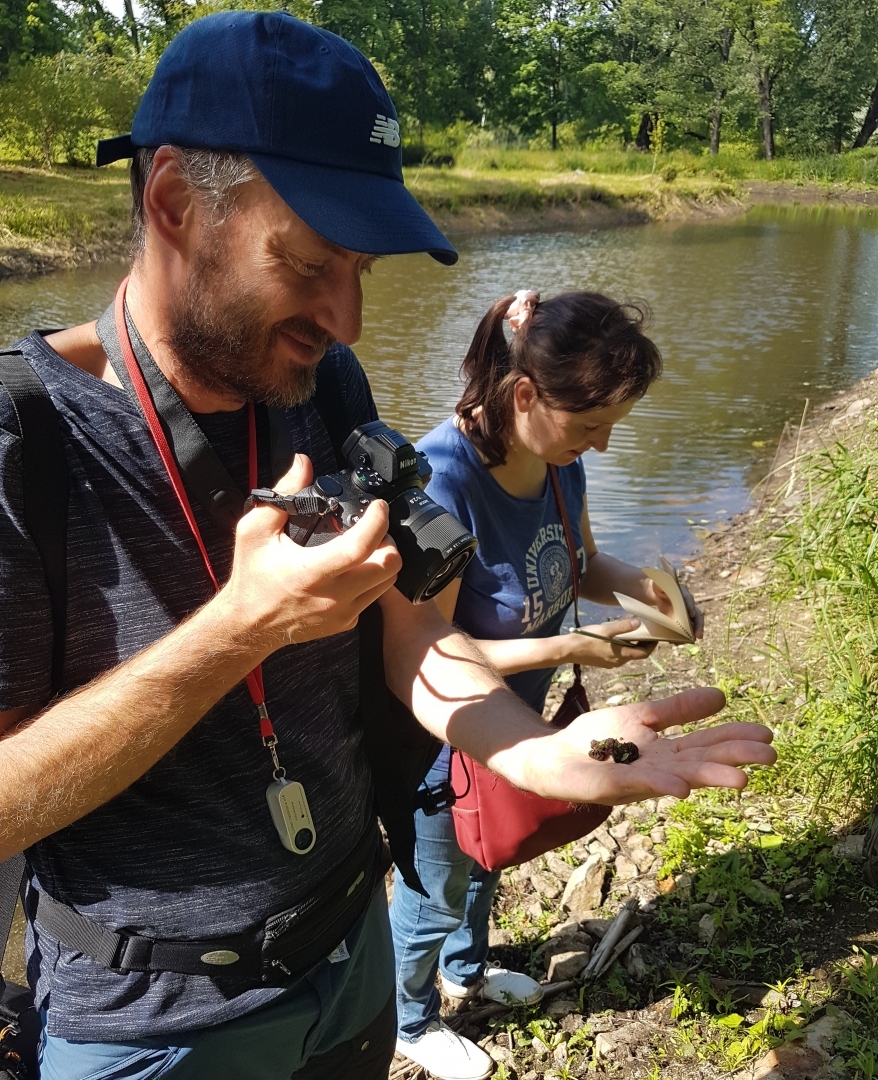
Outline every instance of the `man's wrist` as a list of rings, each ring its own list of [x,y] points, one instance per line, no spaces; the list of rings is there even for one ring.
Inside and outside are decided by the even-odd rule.
[[[534,767],[534,760],[540,748],[540,741],[551,736],[549,731],[544,734],[536,732],[530,737],[524,737],[513,745],[504,748],[491,755],[486,762],[488,768],[502,777],[515,787],[542,794],[538,771]]]

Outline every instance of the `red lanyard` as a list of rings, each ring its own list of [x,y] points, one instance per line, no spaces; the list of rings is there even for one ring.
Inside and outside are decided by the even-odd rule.
[[[220,588],[191,506],[178,466],[161,424],[151,396],[133,351],[125,317],[125,299],[128,277],[121,284],[115,297],[115,324],[124,362],[154,442],[191,531],[195,539],[208,574],[217,592]],[[246,683],[260,720],[260,730],[263,742],[270,752],[277,772],[282,773],[276,753],[277,739],[266,707],[261,665],[257,665],[246,677]],[[248,424],[249,438],[248,459],[249,485],[251,489],[258,487],[257,444],[254,405],[248,402]]]

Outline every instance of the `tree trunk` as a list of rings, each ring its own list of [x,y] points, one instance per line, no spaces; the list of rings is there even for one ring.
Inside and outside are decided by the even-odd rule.
[[[711,119],[709,149],[710,155],[715,155],[719,152],[724,100],[728,91],[724,88],[716,89]],[[734,38],[734,30],[730,27],[725,27],[720,31],[717,46],[720,58],[723,64],[729,64],[731,50]]]
[[[878,128],[878,82],[872,92],[868,110],[860,131],[853,142],[853,149],[865,147]]]
[[[132,0],[124,0],[124,5],[126,16],[126,20],[128,24],[130,35],[136,51],[139,52],[140,48],[138,30],[133,10],[133,4]]]
[[[765,154],[766,160],[774,160],[775,154],[775,145],[774,141],[772,93],[773,79],[769,71],[764,68],[759,68],[757,72],[757,85],[762,125]]]
[[[635,147],[638,151],[647,152],[650,150],[652,132],[654,127],[654,118],[651,113],[645,112],[642,113],[640,125],[635,140]]]
[[[714,106],[711,118],[709,145],[709,151],[710,155],[715,155],[719,152],[723,112],[723,103],[727,91],[723,90],[718,92],[715,99]]]
[[[551,125],[552,136],[551,139],[551,148],[553,151],[557,150],[557,120],[553,117]]]

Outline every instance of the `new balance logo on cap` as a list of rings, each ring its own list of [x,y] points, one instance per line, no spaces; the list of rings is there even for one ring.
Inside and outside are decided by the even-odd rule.
[[[398,122],[381,114],[377,114],[375,123],[370,138],[370,142],[375,143],[381,143],[394,148],[400,146],[400,130]]]

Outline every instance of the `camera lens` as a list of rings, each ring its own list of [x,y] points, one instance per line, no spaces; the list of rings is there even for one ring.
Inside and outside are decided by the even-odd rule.
[[[455,577],[463,570],[475,553],[477,542],[474,536],[448,512],[417,487],[403,492],[390,502],[390,534],[399,549],[403,564],[396,583],[396,588],[414,603],[423,603],[435,596]]]

